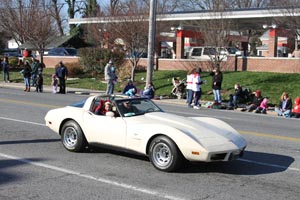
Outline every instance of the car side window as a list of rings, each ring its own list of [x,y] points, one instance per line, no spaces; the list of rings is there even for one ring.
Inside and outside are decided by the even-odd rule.
[[[193,48],[192,56],[201,56],[202,54],[202,48],[195,48],[194,50]]]

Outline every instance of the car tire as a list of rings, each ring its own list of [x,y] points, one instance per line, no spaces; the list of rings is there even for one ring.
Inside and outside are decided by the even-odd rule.
[[[155,168],[161,171],[170,172],[175,171],[179,169],[183,163],[184,160],[182,155],[175,143],[169,138],[165,136],[159,136],[155,138],[154,138],[150,144],[149,149],[149,157],[150,161]]]
[[[82,152],[85,148],[87,145],[86,139],[83,132],[81,128],[75,121],[71,120],[72,121],[67,121],[63,126],[61,130],[61,138],[63,146],[68,150],[74,152]]]

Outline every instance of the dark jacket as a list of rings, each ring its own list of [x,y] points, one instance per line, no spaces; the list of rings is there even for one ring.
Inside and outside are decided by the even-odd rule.
[[[291,110],[292,108],[292,102],[291,98],[288,98],[287,101],[285,108],[285,110]],[[280,101],[278,106],[281,110],[282,108],[283,101]]]
[[[235,91],[234,95],[239,97],[243,97],[244,95],[242,87],[237,87],[239,88],[235,89]]]
[[[31,76],[31,72],[32,70],[30,65],[29,64],[25,64],[24,67],[23,74],[24,78],[30,78]]]
[[[260,106],[260,105],[264,98],[262,96],[256,97],[258,96],[254,96],[253,99],[252,104],[257,105],[255,106]]]
[[[63,65],[61,65],[61,66],[57,68],[56,72],[56,76],[61,79],[66,78],[64,77],[68,76],[68,69]]]
[[[1,62],[2,68],[3,73],[4,72],[8,72],[9,70],[9,63],[5,61],[3,61]]]
[[[132,84],[127,84],[123,90],[123,94],[124,94],[129,90],[133,88],[135,89],[135,94],[137,92],[137,88]]]
[[[210,74],[212,77],[212,89],[217,90],[221,90],[221,86],[223,77],[222,73],[220,71],[217,75],[215,72],[211,72]]]

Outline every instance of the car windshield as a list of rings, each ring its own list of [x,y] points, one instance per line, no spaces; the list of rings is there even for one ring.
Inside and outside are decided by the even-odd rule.
[[[147,113],[154,112],[163,112],[156,104],[149,99],[145,98],[138,98],[134,99],[128,99],[116,100],[116,105],[119,111],[121,116],[126,117],[136,116],[139,115],[143,115]]]
[[[86,101],[86,100],[86,99],[79,102],[74,103],[70,105],[69,106],[82,108],[84,105]]]

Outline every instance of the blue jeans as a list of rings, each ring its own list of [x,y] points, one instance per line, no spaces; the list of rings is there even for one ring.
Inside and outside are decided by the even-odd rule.
[[[9,72],[7,71],[3,71],[3,80],[6,82],[8,82],[10,78],[9,77]]]
[[[291,111],[292,110],[287,110],[283,111],[281,110],[277,107],[275,107],[275,111],[278,115],[286,117],[290,117]]]
[[[238,107],[239,97],[235,95],[230,95],[229,98],[228,106],[229,108]]]
[[[222,91],[218,90],[213,89],[214,99],[215,102],[221,103],[222,101],[221,96],[221,92]]]
[[[106,95],[107,94],[113,94],[114,90],[114,83],[112,79],[110,80],[108,80],[107,85]]]
[[[188,90],[188,103],[189,107],[194,99],[194,105],[197,106],[199,105],[199,100],[201,97],[201,88],[200,91],[198,91]]]
[[[36,81],[35,82],[36,78],[36,74],[32,74],[31,77],[32,82],[32,86],[34,86]]]
[[[30,77],[24,77],[24,81],[25,87],[30,87]]]

